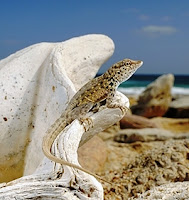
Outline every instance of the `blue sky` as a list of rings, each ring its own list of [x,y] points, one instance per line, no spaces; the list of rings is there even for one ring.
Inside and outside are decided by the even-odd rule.
[[[113,56],[102,68],[101,73],[112,64],[124,58],[140,59],[144,61],[143,67],[138,70],[137,74],[161,74],[165,73],[184,74],[189,75],[189,0],[155,0],[157,1],[148,0],[65,0],[0,0],[0,60],[19,50],[30,45],[41,42],[52,42],[63,41],[70,38],[91,33],[98,33],[107,35],[113,39],[116,48]]]

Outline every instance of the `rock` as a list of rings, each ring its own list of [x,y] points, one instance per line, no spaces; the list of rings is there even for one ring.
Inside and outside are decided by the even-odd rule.
[[[168,140],[164,142],[154,142],[150,145],[146,151],[141,149],[142,143],[136,143],[132,144],[133,148],[135,147],[139,152],[137,156],[133,157],[131,162],[119,169],[115,170],[106,171],[106,178],[115,185],[118,184],[114,188],[105,186],[104,191],[105,195],[105,199],[128,199],[128,197],[137,197],[139,193],[142,193],[150,189],[154,188],[154,186],[158,186],[172,182],[176,182],[189,181],[189,167],[189,161],[188,157],[189,153],[189,139],[185,140]]]
[[[175,199],[182,200],[188,200],[189,198],[189,181],[185,181],[187,182],[180,182],[164,184],[164,185],[152,188],[151,190],[147,191],[143,194],[139,195],[139,197],[134,199],[137,200],[145,200],[143,199],[150,200],[160,200],[164,199],[165,200],[167,199],[172,200],[177,200]]]
[[[44,157],[41,147],[42,139],[45,133],[50,126],[61,114],[69,101],[76,91],[90,79],[94,77],[100,67],[113,53],[114,49],[114,45],[111,39],[103,35],[87,35],[68,40],[64,42],[54,43],[42,43],[30,46],[0,61],[0,96],[1,100],[0,109],[1,110],[0,117],[0,173],[1,181],[9,181],[23,174],[26,175],[33,173]],[[5,172],[9,169],[9,177]]]
[[[89,141],[79,148],[78,153],[79,158],[79,162],[83,168],[87,169],[92,172],[96,172],[101,171],[104,165],[107,158],[107,149],[106,145],[98,136],[94,136],[93,138],[89,140]]]
[[[155,81],[148,85],[142,94],[139,95],[139,98],[137,104],[131,107],[132,113],[138,115],[151,118],[152,117],[163,116],[166,112],[168,109],[169,105],[171,101],[171,89],[173,85],[174,81],[174,76],[171,74],[166,74],[168,75],[163,75],[157,78]]]
[[[152,121],[147,118],[141,116],[133,115],[135,114],[130,115],[128,114],[124,116],[120,122],[120,127],[121,129],[130,128],[136,129],[147,128],[157,128],[158,126]]]
[[[99,131],[98,136],[104,141],[112,140],[113,138],[117,133],[120,129],[120,122],[117,123],[111,126],[107,129],[102,132],[100,132]]]
[[[173,133],[179,133],[180,136],[180,133],[189,133],[189,119],[175,119],[163,117],[155,117],[157,118],[152,118],[151,121],[153,121],[155,123],[161,128],[171,131]]]
[[[138,154],[138,152],[145,151],[145,150],[150,148],[148,144],[146,143],[142,143],[135,146],[134,145],[135,143],[130,144],[126,143],[120,143],[113,141],[106,141],[108,155],[107,158],[103,171],[100,171],[104,177],[104,174],[108,175],[110,171],[116,171],[123,170],[121,169],[129,164]],[[122,180],[124,179],[120,179],[120,182],[124,181]],[[110,178],[106,179],[108,180]]]
[[[182,97],[177,99],[173,101],[172,101],[166,114],[165,115],[166,117],[175,118],[189,118],[189,96],[184,96],[186,97]]]
[[[129,98],[130,104],[130,106],[132,106],[136,104],[137,104],[138,96],[137,94],[130,95],[126,94],[125,95]],[[119,88],[118,89],[119,91]],[[121,90],[121,92],[122,92],[122,91]]]
[[[114,141],[124,143],[132,143],[138,141],[144,142],[157,141],[163,141],[172,138],[176,137],[174,136],[176,135],[170,132],[171,131],[155,128],[145,128],[143,129],[128,129],[120,130],[116,136],[114,137]]]

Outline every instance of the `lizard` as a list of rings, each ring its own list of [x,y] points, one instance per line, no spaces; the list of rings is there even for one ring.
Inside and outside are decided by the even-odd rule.
[[[54,141],[64,128],[70,124],[77,118],[81,123],[84,123],[87,113],[92,112],[98,108],[100,103],[105,101],[105,106],[109,108],[116,108],[120,106],[112,104],[112,100],[119,85],[123,82],[129,79],[135,72],[143,63],[143,61],[136,61],[129,59],[124,59],[114,64],[102,75],[91,80],[82,87],[72,98],[68,104],[64,112],[51,126],[47,131],[43,139],[42,146],[43,152],[47,158],[57,163],[78,169],[95,177],[96,178],[109,183],[109,182],[103,179],[99,176],[75,164],[70,163],[55,156],[51,153],[51,148]]]

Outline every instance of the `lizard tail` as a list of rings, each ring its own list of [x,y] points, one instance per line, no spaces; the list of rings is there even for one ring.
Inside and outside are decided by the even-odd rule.
[[[99,176],[79,166],[75,164],[70,163],[54,156],[50,153],[49,153],[48,149],[47,152],[45,148],[44,151],[44,152],[47,157],[51,160],[57,163],[61,163],[59,164],[64,165],[74,168],[75,168],[84,172],[95,177],[96,178],[107,183],[111,184],[113,183],[111,183],[106,180],[105,180]]]
[[[60,132],[64,129],[66,125],[65,122],[61,122],[63,121],[59,118],[50,128],[47,132],[43,139],[43,143],[42,146],[43,152],[47,158],[48,158],[53,161],[57,163],[59,163],[63,165],[67,165],[67,166],[75,168],[93,176],[98,179],[107,183],[111,184],[113,184],[105,180],[99,176],[79,166],[75,164],[70,163],[59,158],[58,158],[51,154],[50,150],[54,141]],[[56,127],[55,125],[56,123]]]

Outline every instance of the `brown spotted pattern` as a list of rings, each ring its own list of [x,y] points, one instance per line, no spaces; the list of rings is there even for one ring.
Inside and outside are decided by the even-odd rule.
[[[102,75],[90,81],[79,90],[73,97],[69,103],[65,111],[60,118],[55,121],[55,122],[49,129],[43,140],[43,151],[46,156],[52,161],[78,169],[92,175],[97,178],[103,180],[102,178],[98,176],[83,168],[76,165],[60,159],[51,154],[51,147],[53,143],[56,138],[64,128],[74,120],[78,118],[81,122],[88,112],[92,110],[97,112],[98,103],[107,100],[111,105],[111,102],[116,90],[120,83],[130,78],[131,75],[144,63],[141,61],[134,61],[130,59],[125,59],[115,64]]]
[[[101,76],[91,81],[96,80],[96,82],[93,82],[90,86],[90,88],[87,88],[86,85],[83,87],[87,89],[82,92],[82,90],[79,91],[81,92],[79,97],[78,98],[76,93],[76,98],[78,103],[77,106],[91,102],[96,103],[105,100],[108,95],[114,96],[110,93],[114,94],[116,90],[120,83],[121,83],[130,78],[138,68],[142,65],[143,61],[136,61],[129,59],[125,59],[115,64],[111,67]]]

